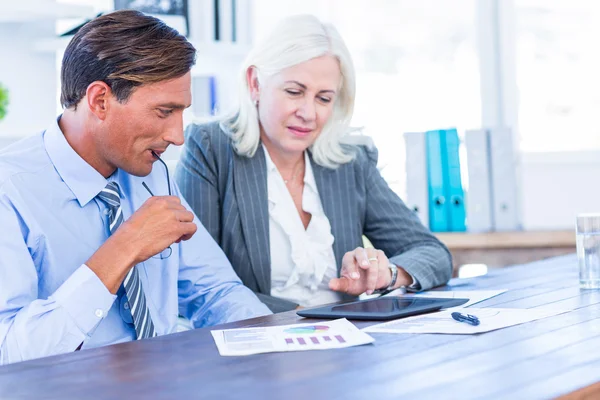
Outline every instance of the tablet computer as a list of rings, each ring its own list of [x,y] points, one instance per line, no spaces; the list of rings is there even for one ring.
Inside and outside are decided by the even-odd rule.
[[[407,297],[387,296],[373,299],[358,301],[342,304],[334,304],[316,308],[297,310],[298,315],[309,318],[343,318],[359,320],[387,320],[410,316],[438,310],[442,308],[455,307],[466,303],[470,299],[462,298],[458,299],[423,297]]]

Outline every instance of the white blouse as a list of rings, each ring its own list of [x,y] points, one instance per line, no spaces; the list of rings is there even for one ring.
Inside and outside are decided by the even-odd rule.
[[[305,151],[305,172],[302,202],[303,210],[312,215],[309,225],[305,230],[302,221],[284,181],[277,168],[271,159],[266,148],[264,148],[267,167],[271,270],[271,295],[292,301],[304,306],[312,306],[340,301],[342,295],[329,289],[328,282],[337,275],[336,261],[332,246],[334,241],[329,220],[324,213],[308,155]]]

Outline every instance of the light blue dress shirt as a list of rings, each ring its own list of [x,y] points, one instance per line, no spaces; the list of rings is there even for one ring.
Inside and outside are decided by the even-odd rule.
[[[83,349],[127,341],[135,339],[135,331],[122,289],[115,295],[111,294],[97,276],[84,264],[109,236],[105,204],[95,197],[107,185],[107,180],[88,164],[72,149],[55,121],[45,132],[23,140],[0,151],[0,364],[74,351],[83,341]],[[175,332],[179,313],[188,318],[196,328],[269,314],[269,310],[240,282],[225,255],[197,219],[198,232],[189,240],[172,245],[172,254],[166,259],[168,250],[138,265],[140,277],[157,334],[163,335]],[[121,203],[125,220],[151,196],[141,185],[146,183],[155,195],[168,195],[166,174],[162,165],[155,163],[151,175],[138,178],[118,169],[109,179],[117,182],[122,192]],[[186,208],[190,208],[173,184],[173,194],[179,196]]]

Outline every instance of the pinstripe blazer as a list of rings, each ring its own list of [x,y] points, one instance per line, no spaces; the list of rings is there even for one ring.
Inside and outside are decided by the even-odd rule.
[[[192,125],[187,128],[185,146],[176,169],[176,180],[183,195],[208,231],[224,251],[243,283],[255,292],[259,298],[275,312],[293,309],[298,304],[271,296],[271,273],[266,161],[262,147],[258,147],[256,154],[251,158],[240,156],[234,151],[230,138],[222,129],[217,121],[202,125]],[[376,168],[377,152],[358,145],[356,159],[335,169],[324,168],[310,159],[324,211],[329,220],[334,238],[333,248],[339,272],[343,255],[361,245],[363,233],[375,247],[383,251],[394,264],[402,267],[415,278],[423,290],[446,283],[451,276],[452,266],[450,252],[420,222],[389,187]]]

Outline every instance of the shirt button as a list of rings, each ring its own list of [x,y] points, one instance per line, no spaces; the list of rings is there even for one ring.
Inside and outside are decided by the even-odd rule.
[[[126,302],[123,307],[125,308],[123,309],[129,309],[129,305],[128,302]]]
[[[95,314],[98,318],[102,318],[104,315],[104,314],[103,310],[99,309],[98,308],[95,312]]]
[[[105,214],[103,215],[108,215],[110,213],[109,209],[105,209],[103,213]]]

